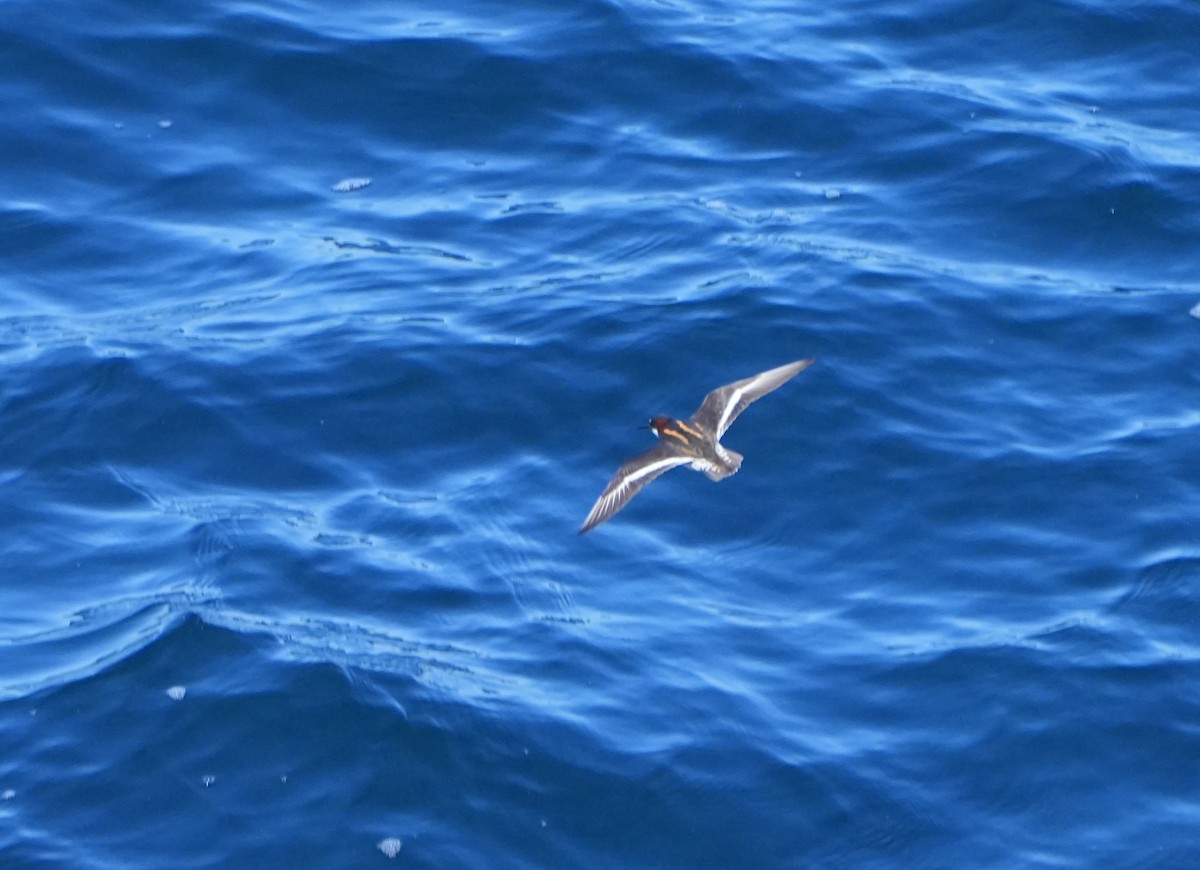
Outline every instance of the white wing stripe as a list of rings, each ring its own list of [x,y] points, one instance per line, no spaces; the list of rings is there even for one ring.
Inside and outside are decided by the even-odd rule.
[[[690,458],[678,456],[673,456],[660,459],[639,468],[633,473],[625,477],[609,492],[601,496],[585,521],[585,525],[597,516],[610,513],[610,508],[621,500],[625,492],[635,483],[645,477],[654,475],[662,470],[689,462]]]
[[[619,489],[623,489],[646,476],[655,473],[660,469],[667,468],[690,461],[690,457],[670,456],[656,461],[641,467],[635,472],[625,477],[620,485]]]
[[[745,391],[751,385],[747,385],[737,389],[731,394],[726,403],[723,412],[716,429],[716,434],[718,438],[723,434],[728,424],[728,421],[733,410],[739,402]]]

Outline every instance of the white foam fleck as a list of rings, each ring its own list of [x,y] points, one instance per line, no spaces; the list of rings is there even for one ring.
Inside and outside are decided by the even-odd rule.
[[[1190,315],[1195,318],[1200,319],[1200,303],[1198,303],[1190,309]]]
[[[390,837],[382,840],[377,844],[377,848],[388,858],[393,858],[401,851],[402,845],[400,838]]]
[[[178,701],[182,700],[186,694],[186,687],[179,685],[169,687],[166,691],[166,695],[173,700]]]
[[[355,191],[367,187],[372,183],[372,179],[367,177],[350,177],[342,180],[333,185],[331,189],[335,192],[342,193]]]

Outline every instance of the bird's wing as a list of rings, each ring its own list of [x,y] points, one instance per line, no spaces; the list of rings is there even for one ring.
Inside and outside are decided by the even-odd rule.
[[[692,458],[677,453],[664,444],[659,444],[654,447],[633,457],[620,466],[597,500],[580,528],[579,533],[583,534],[610,517],[622,508],[641,488],[672,467],[690,462]]]
[[[810,357],[775,368],[715,389],[707,394],[701,405],[692,416],[691,420],[713,432],[718,441],[731,424],[750,403],[779,387],[811,364],[814,358]]]

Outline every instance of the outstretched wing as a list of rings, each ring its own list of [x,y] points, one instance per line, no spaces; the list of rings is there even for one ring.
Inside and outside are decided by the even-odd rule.
[[[718,441],[731,424],[750,403],[779,387],[811,364],[814,359],[810,357],[775,368],[715,389],[707,394],[701,405],[691,417],[691,421],[713,432]]]
[[[658,445],[626,461],[617,471],[597,500],[580,528],[579,533],[583,534],[610,517],[622,508],[641,488],[672,467],[690,462],[691,458],[677,453],[664,444]]]

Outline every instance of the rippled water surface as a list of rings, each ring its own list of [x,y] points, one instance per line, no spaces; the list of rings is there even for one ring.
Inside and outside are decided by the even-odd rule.
[[[0,865],[6,868],[454,867],[1187,868],[1200,866],[1200,323],[1188,313],[1200,299],[1200,9],[1181,0],[1135,3],[462,2],[51,4],[17,0],[1,7],[0,156]],[[689,415],[710,388],[812,354],[817,363],[739,418],[724,442],[747,457],[739,474],[716,485],[687,469],[670,472],[588,536],[575,531],[616,466],[651,443],[649,414]]]

